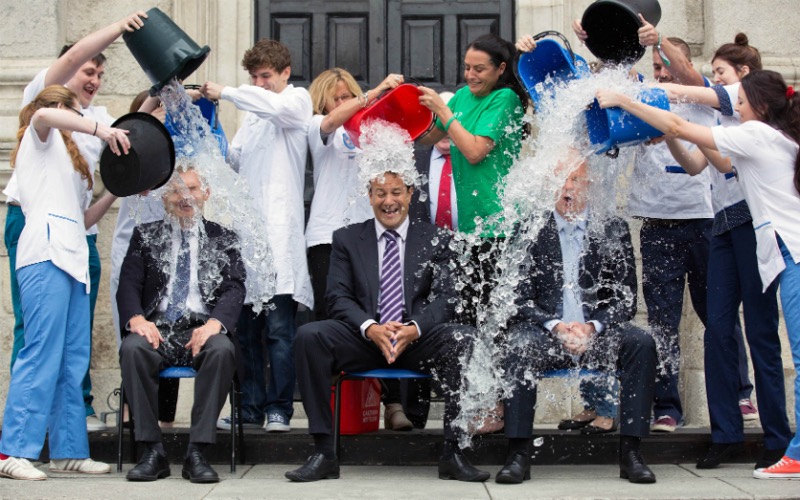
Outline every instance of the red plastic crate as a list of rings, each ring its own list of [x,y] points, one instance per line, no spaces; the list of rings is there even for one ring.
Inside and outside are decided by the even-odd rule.
[[[346,380],[341,384],[341,404],[340,435],[353,435],[377,431],[379,426],[381,395],[381,386],[379,381],[373,378]],[[335,410],[335,401],[333,393],[331,399],[331,409]]]

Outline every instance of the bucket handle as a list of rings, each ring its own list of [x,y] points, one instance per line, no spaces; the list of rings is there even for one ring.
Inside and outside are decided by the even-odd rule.
[[[213,124],[210,124],[212,130],[219,129],[219,100],[210,100],[213,104],[214,108],[213,109]],[[184,89],[195,90],[199,90],[202,86],[195,84],[188,84],[184,85]]]
[[[576,57],[567,38],[561,33],[557,31],[553,30],[547,30],[549,31],[544,31],[533,36],[533,40],[537,41],[548,36],[554,36],[560,38],[569,52],[573,65],[577,65]]]

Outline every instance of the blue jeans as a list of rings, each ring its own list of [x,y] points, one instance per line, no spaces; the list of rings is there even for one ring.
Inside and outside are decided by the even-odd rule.
[[[595,376],[588,377],[581,380],[580,385],[581,396],[584,402],[584,409],[592,409],[596,412],[597,416],[616,419],[618,414],[618,405],[619,385],[616,376],[606,373],[602,373]]]
[[[784,449],[792,437],[787,417],[781,347],[778,329],[777,280],[763,294],[756,256],[756,239],[752,224],[748,222],[712,238],[708,272],[708,323],[704,340],[705,380],[712,434],[712,442],[724,444],[744,442],[743,420],[737,401],[743,399],[740,389],[741,368],[743,363],[746,371],[746,353],[739,325],[739,307],[743,302],[745,330],[753,363],[760,418],[764,434],[765,448]]]
[[[779,245],[787,268],[780,274],[780,295],[784,318],[786,324],[792,357],[796,373],[800,373],[800,264],[795,264],[785,244],[779,238]],[[800,460],[800,430],[798,430],[788,446],[785,455],[796,460]],[[795,420],[800,423],[800,376],[795,376]]]
[[[4,239],[9,258],[12,307],[15,316],[11,360],[12,369],[20,350],[24,347],[25,341],[23,316],[20,305],[19,288],[16,270],[16,256],[18,240],[25,226],[25,217],[20,207],[15,205],[7,205]],[[98,294],[101,275],[101,263],[96,244],[97,235],[90,235],[86,237],[89,248],[89,267],[91,283],[90,302],[90,347],[94,312]],[[94,415],[91,378],[88,367],[82,382],[82,391],[86,416]]]
[[[290,294],[276,295],[270,302],[274,309],[269,308],[256,316],[247,304],[243,309],[238,322],[236,335],[240,348],[240,363],[242,367],[242,418],[244,422],[262,423],[265,415],[271,412],[278,412],[290,420],[293,414],[293,400],[296,376],[295,371],[293,343],[296,333],[295,317],[298,305]],[[263,351],[265,343],[268,352],[269,364],[269,384],[268,388],[265,380]]]
[[[711,235],[712,219],[697,219],[673,221],[646,219],[640,233],[643,281],[643,293],[648,313],[648,321],[658,345],[665,373],[659,372],[656,382],[653,412],[654,417],[669,416],[680,422],[683,414],[678,388],[678,380],[680,365],[679,327],[683,308],[684,289],[687,281],[693,307],[703,324],[707,325],[707,294],[706,289],[709,249]]]
[[[80,384],[88,368],[90,347],[89,328],[89,297],[85,290],[85,286],[48,261],[22,267],[17,274],[25,326],[25,346],[20,351],[13,367],[4,415],[0,452],[11,456],[38,459],[47,434],[51,459],[83,459],[89,456],[88,439]]]

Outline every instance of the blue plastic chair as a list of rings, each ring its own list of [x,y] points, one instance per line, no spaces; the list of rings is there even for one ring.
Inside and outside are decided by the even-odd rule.
[[[236,461],[237,445],[236,438],[238,429],[238,446],[243,464],[244,460],[244,439],[242,422],[237,418],[241,411],[241,404],[237,398],[236,375],[234,375],[231,385],[230,393],[231,407],[234,409],[231,414],[230,446],[231,444],[230,469],[233,474],[236,470]],[[117,416],[118,443],[117,458],[117,471],[122,472],[123,438],[123,417],[124,395],[123,383],[119,386],[119,408]],[[166,368],[159,373],[159,378],[171,379],[196,378],[197,372],[192,367],[175,366]],[[136,445],[132,415],[130,415],[131,461],[136,461]]]
[[[341,390],[341,385],[345,380],[375,378],[380,379],[402,379],[425,378],[431,378],[431,375],[425,373],[403,369],[397,369],[385,368],[356,372],[342,372],[336,382],[334,392],[334,448],[337,458],[340,458]]]

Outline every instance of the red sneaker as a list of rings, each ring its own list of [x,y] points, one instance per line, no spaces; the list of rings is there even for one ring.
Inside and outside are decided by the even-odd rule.
[[[744,421],[749,421],[758,420],[759,416],[758,411],[753,404],[750,399],[743,399],[739,401],[739,407]]]
[[[651,431],[656,432],[674,432],[678,424],[675,419],[669,416],[664,415],[657,418],[654,422],[651,427]]]
[[[754,478],[763,479],[800,479],[800,461],[784,456],[780,461],[773,465],[763,469],[758,469],[753,472]]]

